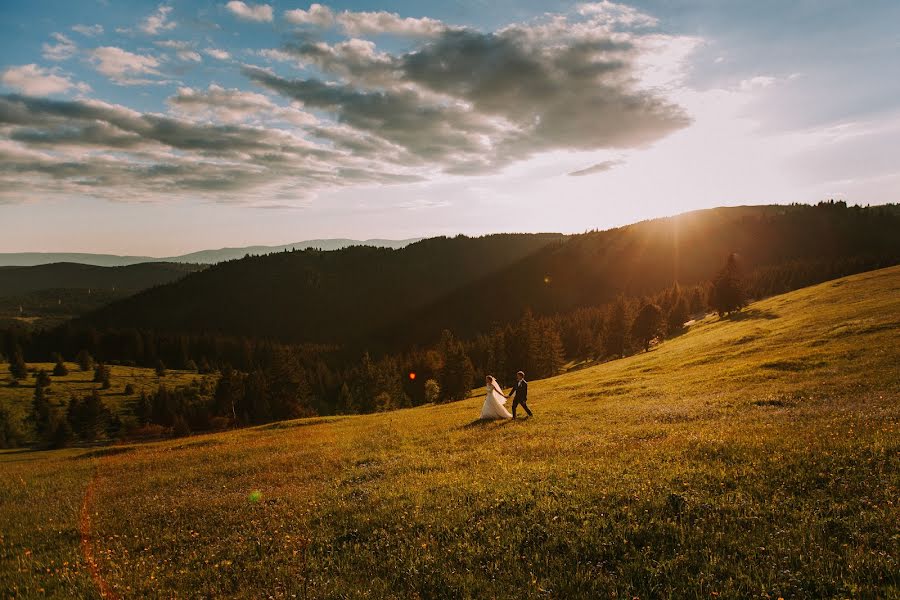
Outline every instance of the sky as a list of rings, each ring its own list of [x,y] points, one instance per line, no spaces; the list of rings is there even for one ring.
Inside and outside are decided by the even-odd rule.
[[[0,252],[87,252],[164,256],[223,246],[275,245],[316,238],[393,238],[522,231],[583,232],[714,206],[843,200],[862,205],[900,202],[900,4],[895,0],[642,0],[629,3],[490,0],[303,2],[54,0],[0,2]]]

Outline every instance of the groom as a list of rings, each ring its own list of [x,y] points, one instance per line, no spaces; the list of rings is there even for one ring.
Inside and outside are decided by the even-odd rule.
[[[527,405],[528,384],[525,380],[525,375],[523,371],[517,371],[517,381],[514,385],[510,393],[515,395],[512,407],[512,418],[516,419],[516,409],[520,404],[529,417],[531,417],[532,413]]]

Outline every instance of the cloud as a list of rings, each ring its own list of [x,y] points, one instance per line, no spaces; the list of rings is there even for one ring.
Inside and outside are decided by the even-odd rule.
[[[273,22],[273,14],[272,7],[267,4],[261,4],[257,5],[249,4],[239,0],[231,0],[226,5],[226,9],[242,20],[258,22]]]
[[[692,46],[689,39],[652,30],[652,18],[617,4],[600,1],[566,14],[547,14],[535,20],[485,32],[425,18],[406,18],[387,12],[337,12],[318,4],[284,13],[285,21],[305,27],[281,47],[245,53],[287,63],[303,75],[288,76],[274,68],[242,64],[241,73],[258,88],[250,90],[219,86],[182,87],[166,100],[166,114],[148,113],[95,101],[50,101],[18,96],[0,96],[0,131],[15,159],[0,167],[0,197],[11,180],[35,193],[94,196],[125,200],[188,194],[224,202],[283,203],[340,186],[423,181],[443,175],[493,174],[522,160],[552,152],[626,150],[651,144],[690,124],[686,113],[669,95]],[[159,83],[165,57],[106,45],[86,53],[92,66],[118,84]],[[216,59],[230,60],[228,52],[189,41],[160,39],[155,44],[185,61],[196,61],[202,52]],[[243,19],[270,21],[271,7],[231,2],[225,8]],[[368,36],[404,36],[408,44],[378,47]],[[601,163],[572,174],[583,175],[611,168],[613,163]],[[159,31],[167,25],[168,7],[161,5]]]
[[[318,120],[312,115],[295,107],[283,107],[276,104],[268,97],[262,94],[235,89],[227,89],[212,83],[206,90],[197,90],[185,87],[179,89],[176,94],[166,101],[176,113],[193,118],[201,118],[212,122],[243,123],[254,121],[280,120],[295,125],[314,125]]]
[[[655,27],[659,24],[657,19],[630,6],[612,2],[608,0],[604,0],[600,2],[586,3],[577,6],[579,14],[590,17],[595,24],[604,25],[608,27],[643,28]]]
[[[0,96],[0,130],[8,132],[8,141],[0,140],[0,184],[0,198],[16,199],[23,189],[35,194],[86,195],[120,201],[156,199],[174,194],[203,197],[222,202],[252,203],[262,198],[297,199],[323,187],[419,180],[418,175],[315,144],[283,128],[233,123],[224,124],[139,112],[117,105],[93,101],[60,101],[10,95]],[[182,90],[171,101],[181,107],[217,107],[235,111],[235,118],[266,111],[278,115],[292,107],[279,107],[262,95],[214,87],[204,91]]]
[[[169,21],[169,15],[173,10],[172,6],[160,5],[155,12],[145,18],[138,26],[139,31],[149,35],[156,35],[163,31],[174,29],[178,24],[173,21]]]
[[[56,61],[64,61],[74,56],[77,52],[78,48],[71,39],[60,33],[53,33],[51,37],[58,43],[54,44],[44,43],[42,47],[42,56],[46,59]]]
[[[22,65],[24,66],[8,67],[0,76],[2,83],[27,95],[38,96],[63,93],[73,89],[82,92],[87,92],[91,88],[85,83],[74,83],[68,76],[63,74],[57,68],[45,69],[34,64]]]
[[[373,12],[348,12],[340,13],[337,20],[347,34],[353,36],[359,36],[385,34],[412,37],[431,37],[439,34],[446,30],[447,26],[440,21],[429,18],[403,18],[396,14],[383,11]]]
[[[96,70],[105,75],[119,85],[135,85],[155,82],[138,76],[143,75],[161,75],[157,68],[160,64],[158,59],[152,56],[135,54],[117,47],[105,46],[93,49],[89,54],[90,60],[94,65]]]
[[[102,25],[98,24],[92,25],[88,25],[78,24],[71,27],[72,30],[85,36],[89,37],[93,37],[104,33],[104,29]]]
[[[332,45],[321,42],[289,43],[281,50],[324,73],[321,78],[290,79],[250,66],[243,71],[251,80],[302,105],[330,114],[336,122],[399,149],[400,161],[454,174],[487,173],[540,153],[561,150],[595,150],[632,148],[648,145],[689,124],[687,113],[652,87],[640,84],[648,63],[661,62],[670,47],[690,47],[679,38],[635,32],[610,31],[609,23],[647,25],[653,21],[607,2],[582,8],[582,16],[551,15],[539,22],[488,32],[437,25],[430,28],[431,39],[405,53],[379,53],[370,41],[354,39]],[[294,20],[327,14],[324,7],[312,7]]]
[[[201,62],[202,58],[199,53],[193,50],[193,43],[179,40],[165,40],[161,41],[155,41],[154,44],[161,47],[174,50],[177,58],[182,61],[189,62]]]
[[[229,60],[231,57],[230,53],[226,51],[221,49],[211,48],[204,49],[204,53],[213,58],[220,60]]]
[[[569,176],[585,176],[608,171],[623,163],[622,161],[616,160],[608,160],[593,165],[583,169],[578,170],[568,173]]]
[[[325,28],[333,26],[335,22],[335,16],[333,12],[329,7],[315,3],[310,5],[308,10],[297,9],[289,10],[284,13],[285,20],[292,24],[301,25],[313,25]]]
[[[440,21],[429,18],[404,18],[395,13],[390,13],[385,11],[365,12],[343,11],[337,14],[329,7],[319,4],[312,4],[308,10],[298,9],[285,11],[284,17],[287,22],[297,25],[311,25],[323,28],[338,26],[348,35],[356,37],[361,36],[383,34],[410,37],[428,37],[435,36],[448,28]]]

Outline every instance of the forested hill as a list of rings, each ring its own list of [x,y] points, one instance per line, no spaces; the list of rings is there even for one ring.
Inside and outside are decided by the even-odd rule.
[[[117,267],[108,267],[71,263],[55,263],[46,265],[28,266],[14,266],[0,267],[0,297],[17,296],[48,289],[92,289],[108,291],[117,290],[132,292],[175,281],[187,274],[206,267],[206,265],[162,263],[147,263]]]
[[[82,319],[81,323],[100,328],[146,328],[158,331],[218,333],[296,341],[333,342],[362,337],[477,280],[502,271],[551,244],[562,243],[566,237],[560,234],[504,234],[475,238],[459,237],[425,239],[401,249],[356,246],[333,251],[305,250],[288,251],[222,263],[170,285],[159,287],[110,305]]]
[[[553,234],[442,238],[424,240],[399,250],[357,247],[331,252],[299,251],[247,258],[218,265],[105,307],[83,319],[80,324],[102,329],[140,328],[173,332],[215,333],[321,343],[362,343],[375,348],[398,349],[410,344],[431,344],[445,327],[464,336],[519,318],[527,308],[538,314],[551,314],[607,302],[621,293],[632,296],[658,291],[677,281],[683,285],[710,280],[730,253],[736,253],[745,272],[770,279],[773,292],[791,288],[791,282],[778,282],[779,277],[802,277],[803,269],[831,269],[836,274],[900,263],[900,212],[896,206],[857,208],[838,203],[815,206],[765,206],[710,209],[604,231],[571,236]]]

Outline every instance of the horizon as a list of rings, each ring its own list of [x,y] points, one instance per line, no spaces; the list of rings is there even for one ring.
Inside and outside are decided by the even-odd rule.
[[[409,238],[520,232],[580,233],[720,206],[803,203],[836,199],[863,206],[898,202],[900,173],[890,157],[900,142],[900,82],[884,76],[900,58],[900,40],[891,25],[900,19],[900,5],[884,0],[860,6],[845,0],[814,6],[786,6],[773,0],[747,7],[700,1],[676,8],[661,0],[626,2],[459,2],[418,4],[407,2],[187,2],[5,4],[0,10],[4,57],[0,67],[0,219],[5,227],[0,252],[63,252],[164,257],[217,248],[285,245],[279,240]]]

